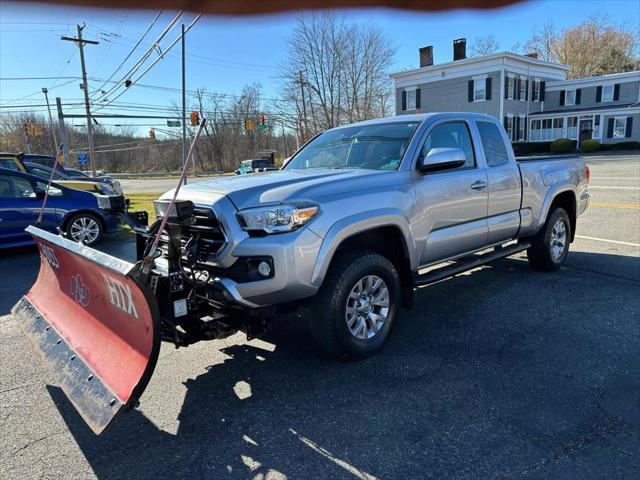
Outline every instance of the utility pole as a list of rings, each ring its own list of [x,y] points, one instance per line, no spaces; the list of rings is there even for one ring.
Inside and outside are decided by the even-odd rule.
[[[187,158],[186,135],[186,81],[185,58],[185,26],[186,25],[182,24],[181,43],[181,54],[182,84],[182,154],[183,166],[185,163]],[[187,178],[185,174],[184,184],[187,184]]]
[[[303,126],[302,124],[303,131],[301,136],[303,141],[299,143],[304,143],[306,139],[307,131],[307,120],[306,101],[305,97],[304,86],[306,82],[304,79],[302,70],[299,71],[299,80],[296,82],[300,84],[302,100],[303,112]]]
[[[48,89],[43,86],[42,91],[44,94],[46,101],[48,111],[50,126],[52,133],[54,144],[54,156],[58,159],[59,144],[58,146],[57,139],[56,130],[54,126],[50,106],[48,96]],[[65,158],[65,161],[69,160]]]
[[[68,41],[72,41],[77,44],[79,48],[83,83],[81,87],[84,91],[85,104],[87,119],[87,130],[89,149],[89,156],[92,172],[92,176],[96,177],[96,169],[94,155],[95,153],[93,140],[92,121],[90,110],[88,87],[83,47],[85,43],[95,45],[100,43],[97,41],[83,39],[82,34],[84,27],[78,24],[77,27],[77,38],[65,36],[61,36],[61,40]]]
[[[60,132],[60,139],[63,152],[65,158],[65,162],[70,161],[69,147],[66,132],[60,97],[56,97],[56,105],[57,109]]]

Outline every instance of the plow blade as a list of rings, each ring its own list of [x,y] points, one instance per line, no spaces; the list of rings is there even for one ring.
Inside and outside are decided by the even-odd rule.
[[[153,372],[160,348],[159,319],[156,303],[152,293],[142,282],[135,265],[34,227],[26,229],[33,236],[40,251],[40,271],[36,282],[28,293],[11,309],[21,328],[52,369],[63,390],[87,423],[95,433],[101,433],[119,413],[135,406]]]

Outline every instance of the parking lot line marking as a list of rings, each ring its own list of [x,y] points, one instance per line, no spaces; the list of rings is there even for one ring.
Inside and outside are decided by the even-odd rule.
[[[357,478],[361,480],[379,480],[375,476],[360,470],[345,461],[335,457],[332,453],[321,447],[311,440],[305,437],[289,427],[289,431],[299,439],[303,443],[317,453],[343,468]]]
[[[596,202],[591,202],[590,206],[597,207],[615,208],[624,209],[636,209],[640,210],[640,204],[630,204],[618,203]]]
[[[629,246],[640,247],[640,243],[636,243],[620,241],[617,240],[605,239],[594,237],[578,235],[575,235],[576,239],[577,238],[594,241],[624,245]]]
[[[594,175],[593,180],[614,180],[618,181],[622,180],[623,181],[640,180],[640,177],[605,177],[595,176]]]
[[[598,189],[609,190],[607,189],[616,190],[640,190],[640,187],[634,187],[614,186],[597,186],[589,185],[588,189]]]

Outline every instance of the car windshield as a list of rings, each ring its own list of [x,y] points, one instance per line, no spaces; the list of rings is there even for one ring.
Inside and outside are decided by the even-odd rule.
[[[398,168],[411,138],[420,122],[395,122],[386,123],[350,126],[328,131],[315,138],[299,152],[294,157],[287,165],[285,169],[334,168],[352,168],[382,170],[394,170]]]

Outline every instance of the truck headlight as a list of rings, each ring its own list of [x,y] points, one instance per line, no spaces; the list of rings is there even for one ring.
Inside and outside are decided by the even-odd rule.
[[[250,209],[241,211],[237,213],[240,224],[245,231],[264,232],[268,234],[288,232],[296,229],[310,221],[318,212],[318,206],[275,205],[273,206]]]

